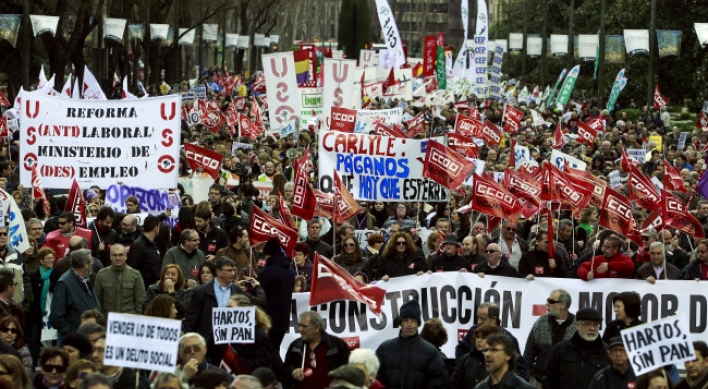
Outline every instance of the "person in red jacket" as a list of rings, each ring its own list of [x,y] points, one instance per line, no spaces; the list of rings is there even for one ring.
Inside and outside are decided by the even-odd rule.
[[[621,241],[618,237],[611,236],[606,239],[601,247],[602,255],[595,256],[592,260],[584,263],[578,268],[578,275],[580,279],[587,281],[597,278],[631,278],[634,272],[634,265],[631,258],[621,252]]]

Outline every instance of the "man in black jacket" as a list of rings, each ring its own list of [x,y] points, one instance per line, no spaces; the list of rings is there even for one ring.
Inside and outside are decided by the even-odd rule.
[[[457,271],[466,272],[469,266],[469,261],[463,256],[458,254],[458,250],[461,246],[457,239],[457,235],[453,234],[447,234],[443,243],[443,253],[433,258],[431,268],[429,272]]]
[[[487,262],[476,266],[474,271],[482,278],[485,274],[502,276],[513,277],[517,277],[519,272],[505,260],[503,260],[500,245],[496,243],[490,243],[485,251],[487,258]]]
[[[213,260],[217,251],[228,246],[228,238],[225,232],[219,228],[213,225],[211,217],[211,211],[205,207],[201,209],[197,210],[194,217],[196,230],[200,238],[199,249],[204,252],[208,261]]]
[[[214,365],[219,365],[224,349],[224,345],[214,345],[212,318],[212,309],[216,307],[226,307],[230,296],[236,294],[247,294],[253,303],[265,308],[266,304],[266,296],[258,281],[249,278],[249,293],[245,293],[241,287],[233,282],[235,277],[235,263],[228,257],[220,257],[214,263],[216,270],[215,278],[210,282],[199,287],[194,293],[192,302],[185,315],[185,319],[182,326],[184,332],[195,332],[205,335],[207,346],[207,360]],[[241,281],[241,285],[245,286]]]
[[[160,253],[155,241],[159,231],[159,221],[157,217],[150,215],[145,218],[143,226],[143,232],[129,248],[128,255],[127,264],[140,272],[144,282],[146,290],[151,285],[157,282],[160,277],[162,259],[161,261]]]
[[[507,335],[500,333],[490,335],[487,339],[487,348],[481,351],[484,353],[486,368],[489,376],[476,387],[478,389],[503,388],[508,389],[531,389],[535,388],[514,373],[514,367],[520,355],[515,351],[513,342]]]
[[[269,336],[273,343],[274,349],[279,353],[280,345],[285,334],[289,328],[292,296],[295,282],[295,272],[291,265],[292,260],[282,253],[277,238],[270,238],[265,245],[263,250],[266,260],[266,268],[259,274],[258,279],[266,294],[267,298],[267,307],[266,311],[271,319],[272,326],[269,332]]]
[[[421,324],[421,309],[417,300],[410,300],[401,306],[399,317],[400,332],[398,337],[384,342],[376,349],[376,354],[380,362],[377,378],[387,389],[416,389],[420,388],[435,389],[446,387],[448,375],[442,353],[433,345],[419,336],[418,328]]]
[[[602,321],[602,315],[594,308],[585,307],[576,312],[576,332],[572,338],[563,341],[554,346],[546,368],[546,374],[543,381],[543,389],[582,388],[587,388],[595,374],[601,369],[610,364],[610,359],[606,352],[606,346],[599,335],[599,326]]]
[[[110,252],[111,246],[117,242],[119,236],[117,232],[111,228],[114,220],[115,214],[111,207],[101,207],[98,211],[96,219],[88,225],[88,229],[92,231],[93,236],[92,241],[92,255],[100,260],[104,267],[110,266]]]
[[[283,368],[283,377],[287,388],[287,384],[294,384],[294,388],[313,389],[323,389],[329,386],[332,378],[327,375],[330,371],[348,363],[350,351],[346,343],[341,339],[325,332],[325,322],[317,312],[307,311],[300,314],[298,326],[301,337],[290,344],[287,350]]]
[[[316,252],[328,258],[332,259],[333,247],[324,242],[320,239],[321,223],[318,218],[307,222],[307,238],[304,242],[308,245],[309,251],[308,258],[310,261],[314,261],[314,253]]]
[[[634,387],[637,378],[634,372],[629,365],[629,360],[621,337],[613,337],[610,341],[607,353],[611,361],[610,365],[605,367],[595,374],[590,384],[589,389],[600,389],[629,388]]]

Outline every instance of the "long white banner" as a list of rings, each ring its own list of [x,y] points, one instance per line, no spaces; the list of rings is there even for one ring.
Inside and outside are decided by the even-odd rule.
[[[550,292],[556,289],[565,289],[570,293],[572,300],[570,311],[575,312],[581,308],[589,306],[597,309],[601,312],[606,323],[614,319],[612,300],[616,293],[634,290],[642,296],[642,321],[652,321],[674,315],[682,315],[687,319],[691,339],[708,341],[708,301],[705,284],[692,281],[658,281],[653,285],[645,281],[618,279],[600,279],[587,282],[574,279],[538,278],[533,281],[522,279],[492,276],[481,278],[472,273],[445,272],[428,275],[393,278],[388,282],[379,282],[379,286],[387,291],[381,317],[377,317],[362,304],[354,301],[337,301],[312,307],[325,319],[328,333],[342,338],[350,344],[375,350],[383,341],[398,336],[399,328],[396,323],[401,305],[412,299],[419,299],[424,320],[436,317],[442,321],[448,333],[449,340],[441,349],[446,355],[453,358],[456,344],[476,322],[476,309],[482,302],[491,301],[499,303],[501,325],[507,329],[516,337],[523,352],[527,336],[538,317],[546,312],[545,304]],[[309,309],[309,293],[293,294],[293,308],[290,329],[281,345],[281,354],[285,354],[287,346],[300,335],[296,333],[298,315]]]
[[[297,119],[300,113],[300,97],[297,85],[296,73],[293,52],[285,52],[283,53],[264,54],[262,57],[267,92],[275,98],[269,99],[268,106],[271,129],[278,129]]]
[[[31,167],[36,164],[43,188],[70,189],[74,178],[83,188],[95,185],[105,188],[117,182],[124,182],[147,188],[174,188],[177,184],[180,139],[181,97],[177,95],[135,100],[84,100],[29,94],[25,94],[20,124],[21,137],[20,158],[23,166],[20,170],[20,182],[26,187],[31,187]]]
[[[354,85],[356,65],[356,60],[330,59],[324,59],[324,82],[323,105],[323,111],[325,118],[326,128],[330,128],[331,123],[330,119],[332,107],[353,109],[354,91]]]
[[[447,201],[449,195],[444,187],[432,181],[423,179],[423,166],[428,140],[411,139],[330,131],[320,133],[319,154],[319,188],[326,193],[333,193],[333,171],[336,170],[351,194],[356,200],[379,201],[401,201],[405,202],[420,201],[442,202]]]

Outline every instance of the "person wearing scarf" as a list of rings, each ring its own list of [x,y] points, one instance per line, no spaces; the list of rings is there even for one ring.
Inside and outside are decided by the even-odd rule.
[[[50,293],[50,276],[54,269],[55,255],[53,249],[46,247],[39,250],[36,255],[39,266],[37,270],[30,273],[30,277],[32,290],[34,296],[39,296],[39,299],[35,298],[28,315],[26,336],[29,349],[34,361],[38,360],[41,346],[41,336],[43,317],[47,309],[47,300]]]

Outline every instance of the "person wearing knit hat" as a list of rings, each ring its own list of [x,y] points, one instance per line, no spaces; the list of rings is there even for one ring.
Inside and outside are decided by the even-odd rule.
[[[266,243],[263,249],[263,254],[267,257],[280,254],[282,253],[279,242],[277,238],[270,238]]]
[[[66,336],[62,340],[62,350],[68,354],[69,358],[69,365],[80,359],[88,359],[91,355],[93,348],[87,337],[77,333],[73,333]]]
[[[421,308],[418,300],[410,300],[401,306],[399,313],[399,322],[401,329],[398,337],[384,341],[375,352],[380,362],[380,366],[378,376],[379,380],[384,387],[416,388],[444,388],[448,377],[446,366],[441,352],[433,345],[419,336],[418,329],[421,323]]]
[[[285,334],[289,328],[291,317],[291,304],[296,274],[292,264],[292,259],[282,252],[278,238],[271,237],[266,243],[263,249],[263,253],[266,260],[266,267],[258,274],[258,279],[266,294],[267,300],[266,311],[271,319],[272,325],[269,335],[274,345],[275,349],[279,348]]]

